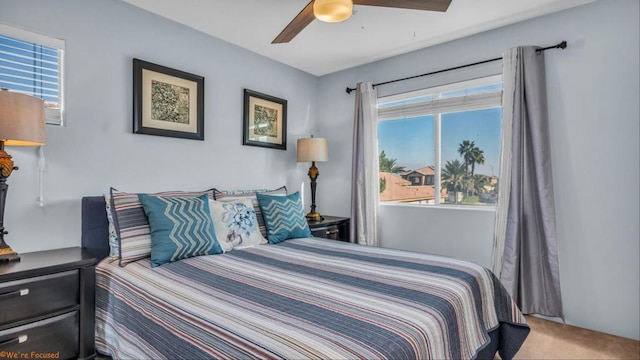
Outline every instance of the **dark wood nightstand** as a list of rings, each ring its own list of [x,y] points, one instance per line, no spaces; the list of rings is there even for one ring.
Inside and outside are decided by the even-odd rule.
[[[54,358],[65,359],[70,358],[89,359],[95,357],[95,271],[96,259],[79,247],[20,254],[21,262],[0,263],[0,358]]]
[[[323,216],[325,220],[319,221],[308,221],[309,226],[313,236],[324,238],[349,242],[350,240],[350,219],[345,217]]]

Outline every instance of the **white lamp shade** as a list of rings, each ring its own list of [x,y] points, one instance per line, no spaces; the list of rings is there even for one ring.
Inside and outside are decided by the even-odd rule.
[[[353,7],[352,0],[315,0],[313,6],[314,12],[314,16],[318,19],[325,22],[339,22],[347,20],[352,15]]]
[[[328,161],[328,141],[323,138],[303,138],[297,140],[297,162],[323,162]]]
[[[45,125],[44,100],[16,92],[10,92],[3,88],[0,92],[0,140],[3,140],[5,145],[10,146],[36,146],[45,144]]]

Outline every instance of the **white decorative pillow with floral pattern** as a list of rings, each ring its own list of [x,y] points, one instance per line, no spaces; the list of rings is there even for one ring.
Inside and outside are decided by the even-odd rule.
[[[225,253],[233,249],[238,249],[245,248],[267,243],[267,241],[262,235],[258,226],[258,220],[251,199],[230,199],[226,201],[219,201],[209,200],[209,206],[214,225],[214,229],[217,239]]]

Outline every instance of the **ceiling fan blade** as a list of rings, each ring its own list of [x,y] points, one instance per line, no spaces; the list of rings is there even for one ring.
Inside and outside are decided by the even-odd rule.
[[[304,29],[308,25],[315,19],[313,8],[314,1],[312,0],[306,6],[284,29],[272,42],[272,44],[281,43],[288,43]]]
[[[398,8],[421,10],[433,11],[446,12],[452,0],[353,0],[353,5],[364,5],[385,7]]]

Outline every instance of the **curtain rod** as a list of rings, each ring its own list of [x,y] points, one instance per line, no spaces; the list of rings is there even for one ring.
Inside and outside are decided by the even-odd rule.
[[[373,87],[384,85],[396,82],[408,80],[420,77],[427,76],[459,69],[478,65],[495,61],[502,60],[502,57],[498,57],[491,59],[485,60],[469,64],[458,66],[442,70],[435,71],[423,74],[397,79],[375,84],[373,84]],[[566,41],[563,41],[558,44],[538,49],[537,52],[545,51],[551,49],[564,49],[568,46]],[[345,91],[349,94],[357,88],[353,88],[347,87]]]

